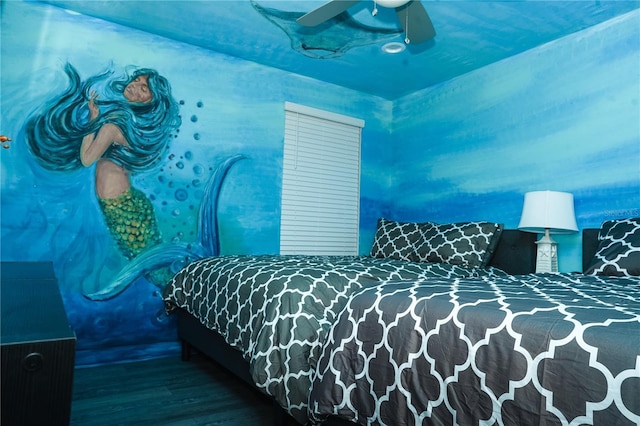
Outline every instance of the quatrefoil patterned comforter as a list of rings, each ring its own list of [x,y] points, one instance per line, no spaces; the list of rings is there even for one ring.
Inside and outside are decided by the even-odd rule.
[[[305,256],[229,256],[208,258],[195,261],[179,272],[166,286],[163,295],[167,311],[182,308],[197,318],[207,327],[220,333],[230,345],[241,351],[250,364],[252,377],[258,387],[271,396],[301,423],[308,421],[307,405],[311,382],[319,357],[321,347],[330,328],[354,291],[388,280],[428,280],[434,278],[451,278],[501,273],[496,270],[485,271],[444,264],[419,263],[369,257]]]
[[[640,278],[602,277],[573,274],[534,274],[525,276],[487,277],[480,279],[422,280],[381,284],[362,289],[354,294],[332,327],[318,362],[309,402],[311,417],[319,422],[332,414],[363,424],[392,425],[640,425]]]

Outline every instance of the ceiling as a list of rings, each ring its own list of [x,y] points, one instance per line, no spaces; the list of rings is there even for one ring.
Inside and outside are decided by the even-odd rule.
[[[394,99],[450,79],[640,8],[640,1],[586,1],[507,1],[421,0],[436,29],[436,37],[427,43],[408,45],[406,50],[397,54],[382,53],[381,46],[390,41],[403,42],[404,36],[393,10],[378,6],[378,16],[372,17],[373,1],[363,0],[329,22],[314,28],[302,27],[295,22],[296,18],[322,5],[322,1],[218,0],[117,1],[91,0],[44,0],[43,2],[194,45],[389,99]]]

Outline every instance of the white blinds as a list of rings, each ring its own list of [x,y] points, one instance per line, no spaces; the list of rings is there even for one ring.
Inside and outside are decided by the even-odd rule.
[[[361,129],[365,123],[361,120],[287,102],[285,106],[285,130],[280,233],[280,254],[354,255],[358,253],[360,165],[360,145]]]

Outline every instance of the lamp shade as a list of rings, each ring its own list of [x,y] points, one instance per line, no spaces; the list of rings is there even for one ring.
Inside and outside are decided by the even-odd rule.
[[[533,191],[525,194],[522,215],[517,229],[528,232],[543,233],[547,230],[551,233],[560,234],[578,232],[574,209],[574,199],[571,193],[552,191]]]

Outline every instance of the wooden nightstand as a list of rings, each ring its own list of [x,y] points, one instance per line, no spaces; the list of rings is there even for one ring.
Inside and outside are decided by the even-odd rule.
[[[0,291],[1,400],[1,425],[67,425],[70,419],[76,337],[69,325],[52,264],[48,262],[1,262],[0,267],[1,278]]]

